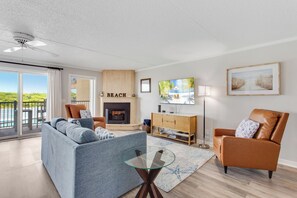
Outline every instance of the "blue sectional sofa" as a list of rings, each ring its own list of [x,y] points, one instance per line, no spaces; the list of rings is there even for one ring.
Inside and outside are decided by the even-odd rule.
[[[136,132],[128,135],[106,140],[93,142],[82,144],[78,144],[65,135],[58,131],[49,124],[45,123],[42,127],[42,146],[41,155],[42,161],[56,188],[62,198],[109,198],[118,197],[123,194],[140,185],[142,181],[134,169],[126,165],[122,159],[122,153],[124,150],[138,146],[146,145],[146,132]]]

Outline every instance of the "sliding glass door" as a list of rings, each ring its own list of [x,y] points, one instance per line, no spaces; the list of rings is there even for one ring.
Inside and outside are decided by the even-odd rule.
[[[13,137],[17,137],[18,135],[18,126],[17,122],[18,118],[17,114],[18,108],[18,100],[19,74],[16,72],[1,72],[0,70],[0,139],[10,138]]]
[[[22,112],[22,135],[35,134],[41,132],[41,124],[45,121],[46,115],[46,110],[47,88],[47,75],[23,73],[22,76],[22,108],[21,106]]]
[[[0,139],[25,136],[37,134],[41,132],[41,124],[45,121],[46,113],[47,85],[47,75],[45,74],[32,72],[32,73],[0,71]]]

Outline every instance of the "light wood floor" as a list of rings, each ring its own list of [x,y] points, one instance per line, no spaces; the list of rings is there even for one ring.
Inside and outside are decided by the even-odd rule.
[[[276,197],[284,198],[289,197],[297,197],[297,169],[281,166],[278,169],[274,174],[272,180],[268,180],[267,171],[254,170],[250,169],[229,168],[227,176],[223,172],[223,168],[215,158],[213,158],[201,168],[168,193],[162,192],[164,197],[180,197],[184,198],[189,197],[201,197],[205,198],[212,197],[259,197],[263,198],[267,197],[271,198]],[[0,198],[58,198],[59,195],[49,177],[40,159],[40,149],[41,137],[21,140],[2,142],[0,144]],[[139,188],[136,188],[122,197],[126,198],[135,196]]]

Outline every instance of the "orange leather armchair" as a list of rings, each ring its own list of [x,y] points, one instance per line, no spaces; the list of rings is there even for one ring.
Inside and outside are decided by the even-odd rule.
[[[288,113],[279,112],[267,110],[259,109],[254,109],[251,113],[249,119],[259,122],[260,126],[257,132],[254,137],[250,139],[246,138],[239,138],[235,137],[235,130],[231,129],[222,129],[218,128],[214,130],[213,143],[213,149],[217,157],[220,161],[224,167],[225,174],[226,173],[228,166],[232,166],[244,168],[251,168],[267,170],[269,174],[269,178],[271,179],[273,171],[276,171],[280,150],[281,141],[289,115]]]
[[[86,110],[86,106],[82,104],[66,104],[65,107],[67,115],[67,118],[81,118],[80,115],[80,110]],[[94,121],[94,129],[98,127],[101,127],[106,128],[106,122],[105,117],[93,117]]]

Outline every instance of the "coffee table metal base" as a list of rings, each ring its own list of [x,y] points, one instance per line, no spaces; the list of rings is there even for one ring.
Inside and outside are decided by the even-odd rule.
[[[151,198],[160,198],[164,197],[162,195],[154,183],[154,181],[157,176],[161,170],[161,168],[159,169],[153,169],[149,171],[142,169],[135,168],[138,173],[143,180],[144,182],[141,187],[136,196],[136,198],[146,198],[149,192]]]

